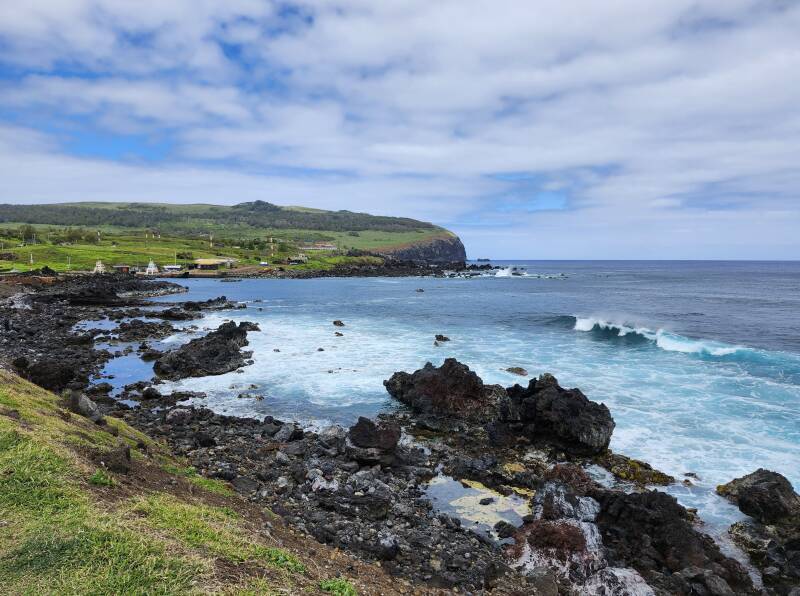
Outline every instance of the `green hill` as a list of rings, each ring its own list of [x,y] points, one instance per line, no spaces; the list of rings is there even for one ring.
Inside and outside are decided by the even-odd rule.
[[[260,261],[281,262],[303,252],[309,253],[310,261],[305,267],[326,268],[345,263],[373,262],[375,257],[363,256],[360,252],[434,261],[463,260],[463,246],[454,234],[433,224],[406,218],[378,216],[348,211],[327,211],[298,207],[283,207],[260,201],[228,206],[198,204],[112,203],[75,203],[28,205],[0,204],[0,271],[37,269],[46,265],[59,271],[91,269],[97,259],[107,264],[146,265],[151,258],[158,264],[187,263],[197,258],[232,257],[241,266],[257,266]]]

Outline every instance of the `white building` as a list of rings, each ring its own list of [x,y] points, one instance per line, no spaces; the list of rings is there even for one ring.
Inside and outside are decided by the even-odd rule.
[[[156,275],[160,272],[153,260],[150,260],[147,267],[145,271],[145,275]]]

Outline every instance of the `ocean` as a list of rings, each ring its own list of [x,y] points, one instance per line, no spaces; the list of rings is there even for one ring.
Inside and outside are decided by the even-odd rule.
[[[470,278],[340,278],[301,280],[256,279],[226,284],[217,279],[182,280],[190,293],[160,298],[163,302],[226,296],[247,305],[243,310],[209,313],[197,325],[213,329],[226,319],[257,321],[262,332],[248,334],[255,363],[240,373],[169,383],[168,388],[207,392],[202,403],[222,413],[296,419],[310,424],[345,423],[395,407],[381,383],[397,370],[411,371],[452,356],[467,364],[489,383],[527,383],[526,379],[504,369],[522,366],[532,377],[549,371],[566,387],[579,387],[590,399],[607,404],[616,422],[611,449],[648,462],[681,480],[687,472],[698,475],[691,488],[679,484],[668,489],[685,505],[698,508],[709,523],[727,524],[738,517],[734,508],[712,494],[714,486],[761,467],[779,471],[800,489],[800,262],[609,262],[501,261],[501,269]],[[191,336],[180,333],[164,341],[167,346],[185,341]],[[434,345],[434,334],[446,334],[451,341]],[[343,320],[345,327],[332,326],[335,319]],[[110,366],[125,368],[124,360]]]

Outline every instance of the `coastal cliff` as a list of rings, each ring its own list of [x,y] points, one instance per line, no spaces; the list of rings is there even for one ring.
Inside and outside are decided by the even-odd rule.
[[[379,255],[395,260],[409,261],[428,264],[456,263],[460,264],[466,262],[466,251],[462,242],[455,234],[447,237],[435,238],[428,242],[423,242],[376,251]]]

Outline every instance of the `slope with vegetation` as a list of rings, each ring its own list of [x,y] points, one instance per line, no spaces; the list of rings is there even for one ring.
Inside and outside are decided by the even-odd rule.
[[[29,205],[0,204],[0,269],[28,270],[47,266],[58,271],[91,269],[97,259],[113,264],[144,265],[152,258],[159,264],[185,263],[195,259],[220,256],[234,258],[242,265],[257,265],[263,260],[283,261],[301,252],[310,244],[324,244],[327,248],[309,255],[312,268],[324,269],[343,264],[375,263],[363,260],[362,251],[381,255],[402,254],[410,248],[424,260],[428,246],[431,259],[438,260],[442,246],[454,245],[456,258],[463,252],[463,246],[451,232],[432,224],[411,219],[370,215],[345,211],[326,211],[293,207],[283,207],[257,201],[232,206],[125,203],[88,203]]]
[[[236,496],[226,483],[201,477],[167,452],[166,448],[121,421],[108,417],[101,426],[67,410],[60,398],[0,368],[0,583],[5,594],[198,594],[202,593],[247,594],[396,594],[399,590],[382,571],[295,533],[282,525],[278,517]],[[123,456],[129,448],[130,460]]]

